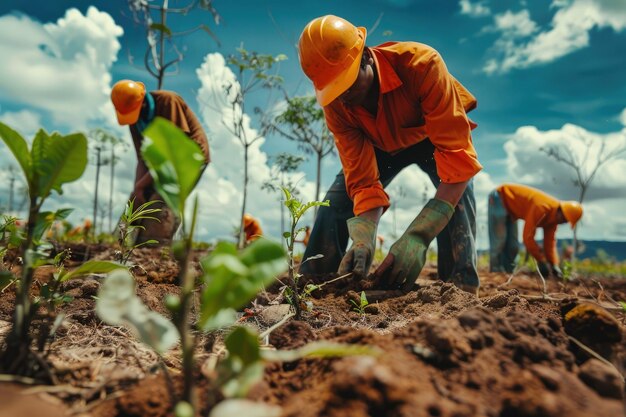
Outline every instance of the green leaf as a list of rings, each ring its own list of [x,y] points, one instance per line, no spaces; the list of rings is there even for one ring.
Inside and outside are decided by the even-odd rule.
[[[291,237],[291,233],[287,231],[283,232],[283,236],[286,240],[287,239]]]
[[[87,139],[82,133],[63,136],[55,133],[50,136],[43,130],[39,130],[35,137],[31,151],[31,156],[33,171],[33,182],[34,190],[30,190],[32,194],[45,199],[52,190],[62,193],[61,185],[79,179],[83,174],[87,164]]]
[[[234,416],[257,417],[278,417],[282,415],[282,410],[279,406],[256,402],[246,399],[227,399],[217,404],[211,411],[209,417],[230,417]]]
[[[204,156],[199,146],[174,124],[164,118],[158,117],[143,131],[145,139],[141,149],[142,155],[154,180],[156,189],[168,205],[182,217],[185,201],[193,189],[199,178],[204,161]]]
[[[225,242],[219,243],[214,251],[206,258],[200,261],[204,272],[203,277],[206,284],[202,297],[201,313],[199,323],[200,327],[204,327],[210,319],[224,309],[238,309],[248,302],[266,285],[272,282],[278,274],[284,272],[287,267],[284,250],[281,245],[266,239],[258,239],[239,255],[234,244]]]
[[[225,345],[228,350],[230,356],[239,358],[244,365],[248,365],[261,359],[258,338],[256,333],[246,327],[237,327],[229,334],[225,341]]]
[[[159,23],[152,23],[149,27],[150,29],[159,31],[167,35],[167,36],[171,36],[172,34],[172,32],[170,28],[163,24]]]
[[[125,269],[126,267],[120,264],[108,261],[101,261],[91,260],[84,263],[77,268],[60,276],[60,281],[63,282],[82,276],[92,274],[102,274],[111,272],[117,269]]]
[[[227,397],[241,397],[245,396],[249,389],[262,378],[264,369],[263,363],[261,360],[259,343],[257,334],[247,327],[236,327],[225,340],[225,344],[228,350],[228,355],[226,359],[219,364],[218,371],[218,384],[221,386],[223,394]]]
[[[312,357],[319,358],[325,358],[351,356],[378,356],[383,353],[377,348],[369,346],[359,345],[352,345],[327,342],[312,342],[298,349],[286,351],[268,350],[261,351],[262,358],[268,361],[289,362],[304,358],[308,358]]]
[[[131,274],[126,269],[118,269],[110,273],[99,290],[96,306],[96,312],[101,319],[111,325],[124,325],[132,330],[142,342],[148,345],[158,352],[163,353],[177,343],[179,336],[177,329],[172,323],[162,316],[148,309],[135,294],[135,283]]]
[[[619,302],[619,303],[624,313],[625,312],[626,314],[626,302],[622,301]]]
[[[0,137],[10,149],[23,171],[27,182],[30,185],[32,177],[32,164],[26,140],[17,132],[6,125],[0,122]]]
[[[4,270],[0,270],[0,289],[1,289],[8,285],[12,282],[17,279],[11,272]]]

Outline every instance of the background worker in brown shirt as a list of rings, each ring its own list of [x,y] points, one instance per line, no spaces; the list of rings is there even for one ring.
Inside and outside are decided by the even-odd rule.
[[[141,243],[153,239],[162,244],[168,244],[171,240],[179,225],[179,221],[172,210],[165,204],[153,185],[153,180],[141,155],[141,147],[143,140],[142,132],[156,116],[162,117],[172,122],[179,128],[192,140],[199,145],[204,155],[205,167],[210,161],[208,142],[206,135],[198,119],[182,98],[174,92],[162,90],[151,91],[147,94],[143,83],[130,80],[121,80],[113,86],[111,97],[120,125],[129,125],[138,161],[137,165],[133,191],[130,198],[134,200],[134,208],[148,201],[161,200],[151,208],[160,208],[161,212],[156,215],[160,221],[147,220],[142,223],[146,230],[140,230],[135,243]]]
[[[562,278],[556,246],[556,231],[559,224],[569,222],[573,229],[583,214],[583,207],[577,201],[561,201],[537,189],[527,186],[515,184],[504,184],[489,194],[488,209],[488,219],[490,246],[490,271],[495,272],[513,272],[519,247],[517,225],[518,218],[524,220],[523,241],[529,254],[536,259],[541,274],[545,277],[552,275],[560,279]],[[543,228],[543,250],[535,240],[535,234],[538,227]]]

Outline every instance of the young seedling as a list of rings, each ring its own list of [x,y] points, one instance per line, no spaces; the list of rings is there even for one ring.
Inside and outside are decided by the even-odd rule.
[[[144,132],[145,140],[141,152],[153,178],[155,187],[166,203],[182,220],[182,240],[172,243],[172,254],[179,264],[180,295],[170,295],[165,302],[172,315],[172,323],[155,313],[148,313],[134,293],[134,283],[129,274],[118,272],[109,276],[99,295],[98,302],[98,314],[104,321],[115,325],[125,323],[135,330],[141,340],[160,352],[167,350],[180,338],[183,370],[183,392],[176,409],[179,413],[197,409],[193,387],[195,366],[194,359],[195,337],[191,328],[191,304],[195,286],[195,278],[189,268],[189,260],[193,245],[193,236],[197,214],[197,198],[194,205],[190,223],[184,216],[186,200],[199,178],[205,160],[200,148],[172,123],[157,117]],[[235,309],[240,308],[252,299],[262,287],[273,281],[284,269],[284,252],[280,245],[264,239],[259,239],[239,254],[234,244],[221,243],[214,249],[209,257],[201,261],[204,272],[203,279],[205,286],[202,296],[201,313],[197,325],[201,330],[212,331],[225,325],[232,325],[236,320]]]
[[[135,244],[135,240],[136,232],[140,229],[145,229],[141,222],[147,220],[159,221],[154,215],[162,210],[158,208],[149,208],[154,204],[160,202],[157,200],[149,201],[134,209],[134,199],[127,201],[125,209],[120,219],[119,226],[119,235],[118,242],[121,250],[117,254],[117,259],[121,264],[126,265],[134,250],[145,245],[159,243],[155,240],[149,240],[139,244]]]
[[[365,309],[369,304],[369,303],[366,296],[365,291],[362,291],[360,295],[360,299],[358,303],[355,300],[351,299],[350,301],[353,305],[352,309],[358,313],[362,316],[365,314]]]
[[[298,234],[305,231],[305,227],[298,228],[298,223],[303,215],[312,207],[325,206],[329,206],[329,200],[323,201],[316,201],[304,203],[292,195],[292,193],[286,188],[282,187],[285,198],[284,204],[289,211],[291,221],[290,230],[283,233],[283,237],[286,241],[287,245],[288,263],[289,296],[291,297],[291,301],[296,313],[295,318],[300,320],[302,308],[302,299],[298,283],[299,279],[301,275],[295,271],[294,252],[294,247]]]
[[[55,220],[64,219],[71,210],[67,209],[50,212],[41,212],[43,204],[53,191],[62,194],[62,185],[81,178],[87,163],[87,142],[85,136],[79,133],[62,136],[57,133],[49,134],[42,129],[37,132],[30,150],[25,139],[18,133],[5,124],[0,123],[0,137],[10,150],[22,169],[28,189],[29,211],[24,235],[18,234],[20,255],[24,261],[20,277],[14,280],[16,287],[15,306],[11,331],[7,337],[0,354],[0,372],[30,377],[50,381],[52,377],[49,367],[43,358],[32,349],[32,323],[38,311],[39,300],[33,299],[31,292],[33,282],[34,268],[41,264],[46,263],[47,249],[42,238],[46,231]]]

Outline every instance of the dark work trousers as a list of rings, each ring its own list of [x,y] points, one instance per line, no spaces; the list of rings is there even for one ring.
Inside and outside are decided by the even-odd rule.
[[[489,194],[488,207],[488,223],[490,250],[490,272],[504,272],[513,273],[516,263],[516,259],[519,249],[519,243],[517,221],[512,219],[504,206],[498,191],[494,190]]]
[[[299,271],[304,274],[316,274],[336,272],[347,247],[349,236],[346,222],[349,218],[354,217],[352,201],[347,193],[344,174],[341,170],[323,200],[330,200],[330,207],[320,207],[303,258],[304,262]],[[470,181],[457,206],[449,223],[437,237],[438,259],[438,274],[441,280],[478,287],[479,279],[477,272],[475,240],[476,232],[476,207],[472,181]],[[405,167],[416,163],[430,178],[436,188],[440,183],[433,154],[435,149],[430,140],[427,139],[394,155],[375,148],[380,181],[385,188]],[[322,258],[305,261],[310,257],[321,254]]]

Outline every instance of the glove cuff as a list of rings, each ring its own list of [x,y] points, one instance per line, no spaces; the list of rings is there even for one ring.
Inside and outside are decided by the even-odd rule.
[[[424,208],[425,209],[427,208],[436,211],[441,214],[445,216],[448,221],[449,221],[454,213],[454,206],[450,203],[444,200],[433,198],[428,201]]]
[[[350,237],[353,241],[368,242],[375,242],[377,227],[377,223],[371,220],[361,217],[356,216],[347,220],[347,224]]]
[[[411,234],[419,236],[428,245],[445,227],[454,213],[454,206],[448,202],[443,200],[432,198],[427,203],[410,225],[405,233]]]

